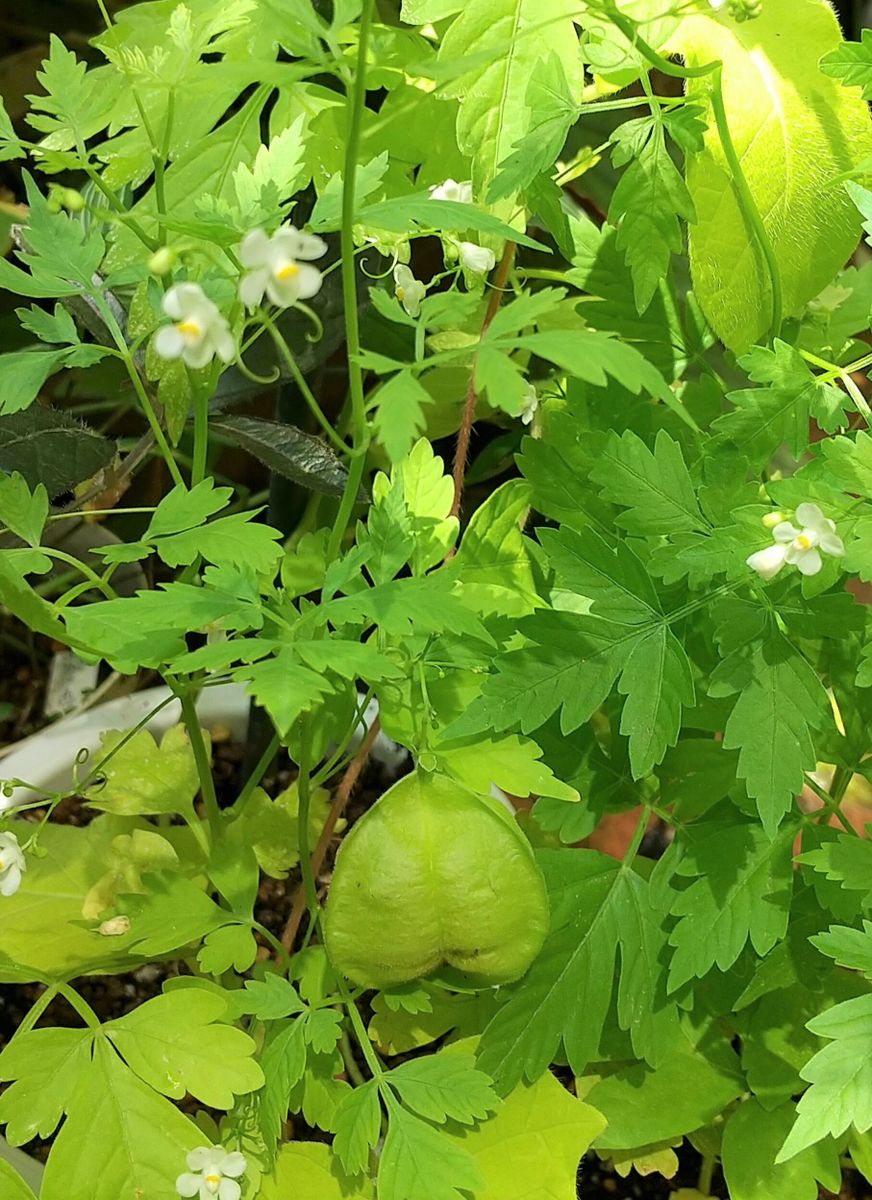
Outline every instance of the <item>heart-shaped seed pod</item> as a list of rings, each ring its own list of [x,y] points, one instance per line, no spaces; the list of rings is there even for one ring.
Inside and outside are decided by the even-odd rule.
[[[548,929],[549,911],[545,885],[530,846],[507,811],[495,801],[477,795],[447,776],[417,771],[397,782],[354,827],[339,851],[326,910],[325,933],[328,952],[334,965],[356,984],[369,988],[385,988],[426,976],[445,965],[464,973],[470,985],[487,987],[520,978],[538,954]]]

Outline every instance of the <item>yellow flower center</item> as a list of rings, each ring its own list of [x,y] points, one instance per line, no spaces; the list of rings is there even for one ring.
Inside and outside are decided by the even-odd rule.
[[[405,299],[406,295],[406,289],[401,286],[397,286],[395,290],[395,294],[398,300],[401,302]]]
[[[293,262],[289,262],[279,268],[275,272],[275,278],[283,282],[292,279],[298,275],[300,270],[299,266]]]
[[[179,333],[185,337],[191,339],[195,339],[200,337],[202,331],[200,325],[196,322],[192,320],[185,320],[178,323],[177,328]]]
[[[6,869],[6,865],[5,861],[1,856],[0,859],[0,871],[2,871]]]
[[[795,540],[795,546],[801,550],[806,551],[812,548],[812,541],[804,534],[799,534]]]
[[[212,1192],[216,1192],[221,1182],[221,1177],[219,1173],[212,1172],[204,1177],[206,1185]]]

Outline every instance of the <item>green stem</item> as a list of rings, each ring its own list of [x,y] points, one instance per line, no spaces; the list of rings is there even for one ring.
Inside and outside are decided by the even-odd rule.
[[[714,1154],[706,1154],[703,1159],[700,1169],[698,1184],[698,1190],[702,1195],[707,1197],[711,1195],[711,1189],[716,1159]]]
[[[361,1018],[354,999],[349,992],[344,980],[337,971],[337,980],[340,993],[349,1016],[354,1033],[368,1067],[373,1077],[380,1082],[384,1076],[383,1069]]]
[[[55,985],[58,994],[64,997],[89,1028],[96,1030],[101,1029],[101,1023],[97,1015],[88,1003],[68,984],[59,983]]]
[[[349,447],[338,435],[324,414],[286,342],[269,317],[264,315],[264,322],[297,387],[303,396],[311,412],[336,450],[344,455],[349,453]]]
[[[57,995],[59,990],[57,985],[49,985],[32,1006],[13,1034],[10,1042],[32,1030],[42,1015]]]
[[[251,797],[261,781],[270,764],[278,751],[281,742],[278,734],[275,734],[259,759],[242,788],[233,806],[233,811],[236,815],[240,814],[248,803]]]
[[[170,682],[171,689],[175,691],[181,703],[183,717],[191,743],[197,768],[206,815],[214,840],[219,836],[221,825],[221,813],[218,805],[211,765],[192,692]]]
[[[623,869],[628,869],[632,866],[648,826],[650,818],[650,809],[648,805],[645,805],[639,820],[632,839],[629,845],[622,861],[622,865]]]
[[[300,743],[299,771],[297,783],[298,799],[298,845],[302,878],[309,912],[309,931],[313,928],[318,912],[317,892],[311,865],[311,853],[309,843],[309,826],[311,802],[311,753],[308,727],[304,719],[300,729]]]
[[[355,1060],[352,1047],[347,1033],[343,1031],[340,1037],[339,1046],[346,1069],[347,1073],[356,1087],[362,1086],[366,1081]]]
[[[374,0],[363,0],[359,29],[359,39],[353,88],[348,97],[350,106],[343,177],[341,246],[342,264],[342,281],[354,450],[345,487],[328,544],[328,562],[338,555],[363,479],[369,438],[360,354],[360,332],[357,299],[353,229],[355,210],[355,185],[363,115],[366,97],[366,64]]]
[[[191,380],[194,419],[193,426],[193,451],[191,471],[191,487],[193,488],[205,478],[208,450],[209,433],[208,428],[208,395],[204,389],[197,387],[195,382]]]
[[[818,819],[816,823],[820,824],[820,817],[828,820],[831,816],[836,818],[847,833],[858,837],[860,836],[848,820],[842,814],[840,806],[844,793],[853,774],[842,768],[837,768],[832,781],[830,791],[824,790],[810,774],[805,773],[805,783],[810,789],[822,802],[822,808],[809,816]],[[839,774],[844,771],[844,775]],[[843,784],[843,779],[847,781]]]
[[[257,921],[251,921],[251,928],[259,933],[270,945],[280,957],[286,969],[289,968],[292,962],[292,957],[281,943],[280,940],[273,935],[270,930]]]
[[[74,557],[63,551],[49,547],[41,547],[41,552],[51,558],[65,563],[70,566],[79,570],[90,582],[96,588],[109,600],[117,598],[114,589],[90,567],[80,559]]]

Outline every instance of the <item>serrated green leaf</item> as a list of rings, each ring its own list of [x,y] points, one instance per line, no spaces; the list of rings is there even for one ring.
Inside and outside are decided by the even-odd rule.
[[[678,443],[662,430],[657,434],[653,451],[630,429],[621,436],[611,432],[597,459],[592,475],[608,500],[628,510],[617,517],[617,523],[633,534],[667,535],[682,531],[707,530],[708,523],[700,510],[694,489]]]
[[[91,807],[124,816],[149,815],[164,813],[190,813],[200,785],[192,749],[184,724],[179,724],[168,730],[158,745],[153,735],[144,728],[131,737],[119,731],[108,731],[102,735],[101,748],[90,770],[98,777],[84,793]]]
[[[10,475],[0,475],[0,521],[7,526],[10,531],[33,547],[39,546],[48,515],[49,504],[46,490],[41,484],[31,489],[24,478],[17,472]]]
[[[787,1162],[776,1165],[775,1158],[789,1131],[795,1114],[794,1106],[790,1102],[768,1113],[756,1100],[751,1099],[742,1104],[729,1118],[724,1130],[722,1160],[731,1200],[817,1200],[819,1193],[818,1181],[830,1191],[836,1192],[841,1186],[841,1168],[837,1146],[830,1138],[799,1154]]]
[[[409,370],[403,370],[394,376],[378,390],[374,397],[378,404],[373,422],[377,437],[384,448],[391,462],[396,463],[408,454],[413,444],[427,426],[423,408],[433,403],[433,398]]]
[[[499,1104],[488,1076],[476,1069],[474,1057],[455,1054],[439,1054],[409,1060],[390,1072],[387,1078],[405,1106],[427,1120],[443,1125],[449,1120],[465,1125],[471,1125],[486,1118]]]
[[[388,1131],[380,1157],[378,1179],[378,1200],[462,1200],[462,1191],[475,1192],[481,1188],[483,1181],[480,1171],[468,1151],[425,1122],[394,1103],[390,1106]]]
[[[827,931],[810,938],[810,942],[822,953],[833,959],[837,964],[852,970],[861,971],[867,978],[872,979],[872,922],[863,919],[863,931],[844,926],[831,925]]]
[[[377,1081],[371,1080],[349,1092],[338,1108],[335,1119],[335,1134],[332,1151],[338,1156],[345,1171],[350,1175],[359,1175],[368,1167],[370,1154],[378,1142],[381,1130],[381,1111]]]
[[[64,1114],[69,1111],[81,1078],[90,1063],[93,1035],[88,1029],[39,1029],[19,1034],[4,1050],[0,1058],[0,1080],[13,1081],[0,1098],[0,1123],[6,1124],[6,1140],[13,1146],[23,1145],[35,1137],[48,1138],[53,1134]]]

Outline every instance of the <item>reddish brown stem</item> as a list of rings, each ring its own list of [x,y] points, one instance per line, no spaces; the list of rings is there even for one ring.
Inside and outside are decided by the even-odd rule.
[[[312,878],[316,879],[325,859],[336,825],[341,817],[368,758],[380,728],[380,722],[377,715],[369,728],[354,758],[348,766],[336,791],[331,807],[311,858]],[[300,884],[295,895],[293,907],[281,937],[282,946],[290,952],[306,909],[307,901],[304,887]]]
[[[451,511],[451,516],[459,516],[472,427],[474,422],[477,397],[475,381],[478,356],[476,352],[472,360],[461,424],[458,433],[453,466],[454,500]],[[501,304],[506,284],[513,260],[516,246],[514,242],[507,242],[497,270],[487,308],[480,332],[480,341],[484,338]]]

